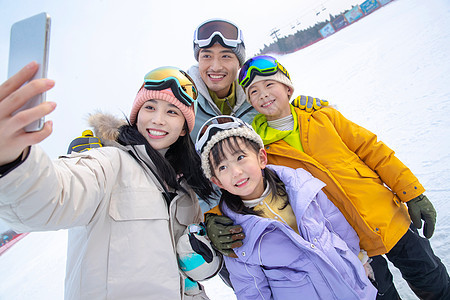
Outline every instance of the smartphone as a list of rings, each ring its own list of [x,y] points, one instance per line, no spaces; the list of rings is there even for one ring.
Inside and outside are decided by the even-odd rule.
[[[14,75],[26,65],[32,61],[36,61],[39,65],[38,71],[31,80],[42,78],[46,78],[47,72],[51,19],[49,15],[44,12],[12,24],[10,38],[10,46],[8,70],[8,78]],[[45,92],[32,98],[23,106],[13,113],[14,115],[20,111],[34,107],[45,101]],[[44,124],[44,117],[24,127],[25,131],[30,132],[41,130]]]

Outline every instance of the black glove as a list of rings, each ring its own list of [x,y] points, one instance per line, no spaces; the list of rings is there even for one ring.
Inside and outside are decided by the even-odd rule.
[[[205,221],[207,234],[213,245],[218,251],[224,255],[231,257],[237,257],[232,249],[235,248],[241,247],[243,244],[242,240],[245,238],[245,234],[242,231],[242,227],[239,225],[233,225],[233,221],[229,218],[225,216],[208,213],[205,216]]]
[[[419,229],[422,227],[422,218],[424,221],[424,227],[423,232],[424,236],[428,239],[433,235],[435,229],[436,219],[437,214],[432,204],[425,195],[422,194],[414,198],[407,202],[408,210],[412,221],[415,227]]]
[[[67,154],[69,154],[73,152],[77,152],[79,153],[90,150],[89,149],[102,147],[102,144],[99,138],[94,136],[92,131],[88,129],[83,131],[82,136],[76,138],[70,143]]]

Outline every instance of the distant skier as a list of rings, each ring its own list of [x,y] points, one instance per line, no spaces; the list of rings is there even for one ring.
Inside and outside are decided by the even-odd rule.
[[[72,152],[76,152],[80,153],[92,149],[102,147],[102,144],[99,138],[94,136],[93,132],[91,130],[87,129],[82,132],[82,136],[79,137],[74,139],[70,144],[68,149],[67,154],[71,154]]]

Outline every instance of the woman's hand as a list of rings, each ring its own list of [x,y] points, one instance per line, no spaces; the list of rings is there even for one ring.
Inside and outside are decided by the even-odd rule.
[[[24,127],[34,121],[39,119],[52,112],[56,108],[56,103],[52,102],[45,102],[35,107],[20,112],[13,116],[11,114],[21,107],[31,98],[36,95],[49,90],[54,86],[54,81],[47,79],[40,79],[34,80],[22,86],[25,82],[31,79],[38,69],[38,64],[35,62],[31,62],[16,74],[0,85],[0,165],[4,165],[13,161],[19,157],[28,146],[39,143],[50,135],[52,131],[52,121],[45,122],[43,129],[36,132],[25,132]]]

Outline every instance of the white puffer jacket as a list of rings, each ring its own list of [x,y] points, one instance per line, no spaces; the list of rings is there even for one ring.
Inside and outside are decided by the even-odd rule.
[[[138,146],[135,151],[130,147],[123,147],[110,140],[105,143],[116,145],[96,149],[62,158],[52,162],[39,146],[32,146],[29,155],[23,163],[0,179],[0,217],[9,223],[15,231],[37,231],[69,229],[65,299],[208,299],[202,290],[195,296],[184,296],[184,275],[179,271],[175,249],[176,242],[188,224],[201,222],[203,218],[195,193],[188,186],[189,195],[179,192],[168,206],[161,193],[162,189],[149,170],[144,169],[127,151],[131,150],[148,164],[152,164],[143,146]],[[91,119],[97,135],[105,142],[105,130],[117,134],[117,120],[99,117]]]

